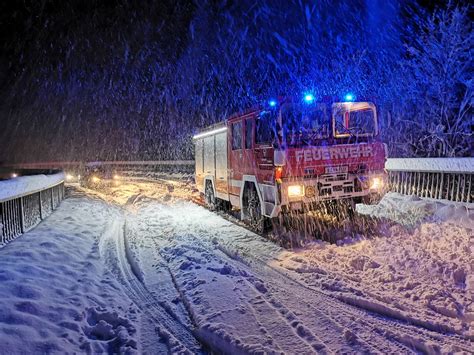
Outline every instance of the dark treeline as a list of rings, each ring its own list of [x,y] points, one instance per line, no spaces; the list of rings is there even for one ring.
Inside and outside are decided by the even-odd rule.
[[[391,156],[473,156],[473,35],[468,4],[452,2],[428,9],[414,0],[375,1],[369,0],[333,1],[274,0],[270,1],[223,0],[177,1],[128,0],[54,1],[22,2],[21,7],[4,4],[0,16],[3,29],[0,82],[0,161],[127,159],[168,159],[192,157],[192,134],[202,127],[224,119],[229,114],[278,95],[299,95],[310,90],[317,97],[329,96],[341,97],[349,90],[361,99],[374,101],[378,106],[383,138],[389,145]]]

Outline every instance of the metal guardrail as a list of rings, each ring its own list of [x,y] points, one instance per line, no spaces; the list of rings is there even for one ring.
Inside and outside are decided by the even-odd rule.
[[[84,165],[86,168],[91,169],[98,168],[107,171],[113,171],[120,175],[123,174],[126,176],[151,177],[155,174],[171,174],[175,173],[190,174],[194,174],[194,160],[175,160],[173,161],[104,161],[90,162]]]
[[[389,185],[390,190],[398,193],[441,200],[448,200],[456,202],[472,203],[474,200],[474,158],[452,158],[454,159],[433,158],[419,159],[415,158],[413,159],[388,159],[386,166],[389,176]]]
[[[108,166],[106,165],[113,166],[121,165],[130,166],[169,166],[190,165],[194,165],[194,160],[163,160],[159,161],[103,161],[89,162],[84,165],[89,166]]]
[[[8,243],[20,235],[30,230],[38,224],[45,218],[51,214],[59,205],[64,198],[64,180],[58,183],[39,190],[29,192],[6,199],[0,201],[0,245]]]

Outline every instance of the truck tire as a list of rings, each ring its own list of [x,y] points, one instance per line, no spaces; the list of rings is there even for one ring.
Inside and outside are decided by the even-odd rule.
[[[216,198],[215,197],[212,182],[208,180],[206,181],[205,192],[205,202],[208,209],[212,211],[216,210],[217,204]]]
[[[265,216],[262,215],[261,210],[261,204],[255,185],[252,183],[245,183],[244,198],[243,204],[244,206],[244,220],[258,233],[262,233],[265,231],[266,223],[267,222]]]

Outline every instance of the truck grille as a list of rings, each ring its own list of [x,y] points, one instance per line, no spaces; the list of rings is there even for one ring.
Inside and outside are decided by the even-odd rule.
[[[336,184],[336,185],[326,180],[327,181],[323,183],[319,182],[317,187],[320,196],[330,196],[334,194],[349,194],[354,192],[354,182],[352,181],[344,181],[341,183]],[[335,181],[339,181],[341,180],[337,180]]]

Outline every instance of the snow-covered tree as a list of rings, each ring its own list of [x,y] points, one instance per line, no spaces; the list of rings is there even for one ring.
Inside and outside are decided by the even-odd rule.
[[[413,41],[407,44],[407,57],[402,59],[400,67],[393,79],[392,84],[394,95],[400,102],[393,105],[391,124],[391,135],[399,153],[406,155],[447,157],[452,156],[472,156],[473,152],[473,70],[472,62],[474,38],[471,21],[468,14],[468,7],[454,6],[450,4],[446,9],[440,9],[426,19],[418,19],[419,28]]]

